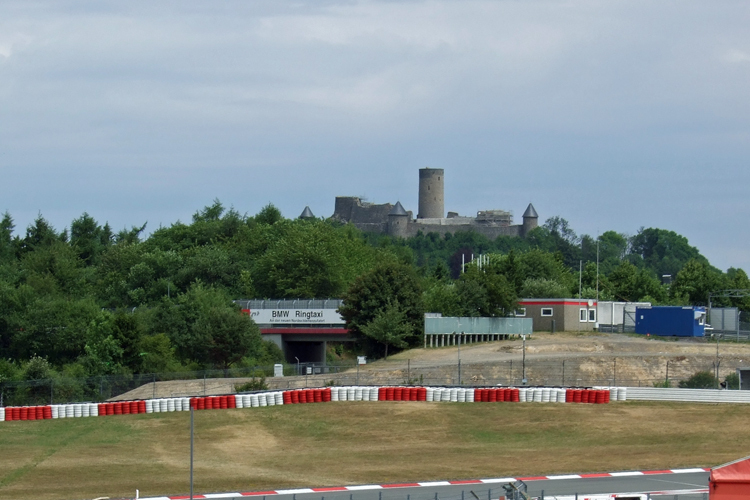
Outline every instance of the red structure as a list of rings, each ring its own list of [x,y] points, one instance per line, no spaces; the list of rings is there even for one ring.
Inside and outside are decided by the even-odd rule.
[[[750,456],[711,469],[709,487],[709,496],[710,500],[742,500],[750,498]]]

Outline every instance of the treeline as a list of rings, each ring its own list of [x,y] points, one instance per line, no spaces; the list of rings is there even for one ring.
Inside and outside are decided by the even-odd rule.
[[[443,237],[431,233],[404,240],[359,232],[355,227],[321,219],[289,220],[270,204],[254,216],[243,215],[217,201],[193,214],[192,221],[159,228],[144,238],[145,225],[115,232],[86,213],[59,232],[40,215],[22,234],[16,236],[12,216],[6,212],[0,223],[0,380],[54,377],[82,377],[268,364],[279,361],[281,354],[273,344],[262,342],[257,326],[239,311],[232,299],[265,298],[345,298],[342,313],[361,342],[360,348],[372,355],[384,355],[388,346],[399,348],[418,344],[425,310],[449,315],[494,316],[511,314],[519,297],[576,297],[579,290],[579,262],[583,262],[582,295],[591,298],[596,292],[596,238],[576,235],[564,219],[552,218],[523,239],[506,237],[490,240],[471,231]],[[599,295],[601,299],[647,300],[660,304],[704,304],[710,290],[750,287],[747,275],[741,269],[716,270],[683,236],[660,229],[643,229],[631,237],[609,231],[599,237]],[[485,254],[482,266],[461,263]],[[733,301],[744,310],[750,309],[747,299]],[[662,284],[663,274],[672,274],[672,284]]]

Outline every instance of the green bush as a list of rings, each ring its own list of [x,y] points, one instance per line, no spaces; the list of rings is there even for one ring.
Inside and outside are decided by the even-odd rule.
[[[250,381],[243,384],[239,384],[235,385],[235,391],[239,393],[240,392],[257,391],[264,390],[268,390],[269,388],[266,382],[265,376],[260,376],[262,377],[256,379],[255,377]]]
[[[725,382],[727,390],[728,389],[738,390],[739,388],[739,376],[735,373],[731,373],[725,377]]]
[[[678,386],[681,388],[707,389],[718,388],[718,381],[712,373],[708,371],[699,371],[686,380],[680,381]]]

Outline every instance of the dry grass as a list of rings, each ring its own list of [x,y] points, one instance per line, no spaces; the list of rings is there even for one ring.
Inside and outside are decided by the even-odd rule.
[[[362,402],[319,405],[298,405],[248,410],[205,411],[196,413],[195,487],[197,492],[246,491],[294,487],[619,470],[711,466],[747,455],[750,447],[750,428],[747,424],[747,408],[739,405],[708,405],[628,402],[608,405],[373,403]],[[0,424],[0,499],[76,499],[100,496],[133,496],[137,487],[143,496],[180,493],[188,491],[189,437],[189,413],[172,413],[38,422],[11,422]]]

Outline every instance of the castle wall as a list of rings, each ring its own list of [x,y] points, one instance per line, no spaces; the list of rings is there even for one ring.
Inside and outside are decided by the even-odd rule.
[[[420,230],[423,234],[436,233],[442,236],[448,233],[454,234],[460,232],[474,231],[491,239],[495,239],[499,236],[509,236],[518,237],[522,235],[522,225],[504,226],[490,226],[478,224],[431,224],[417,223],[412,221],[408,226],[407,231],[407,237],[415,237]]]

